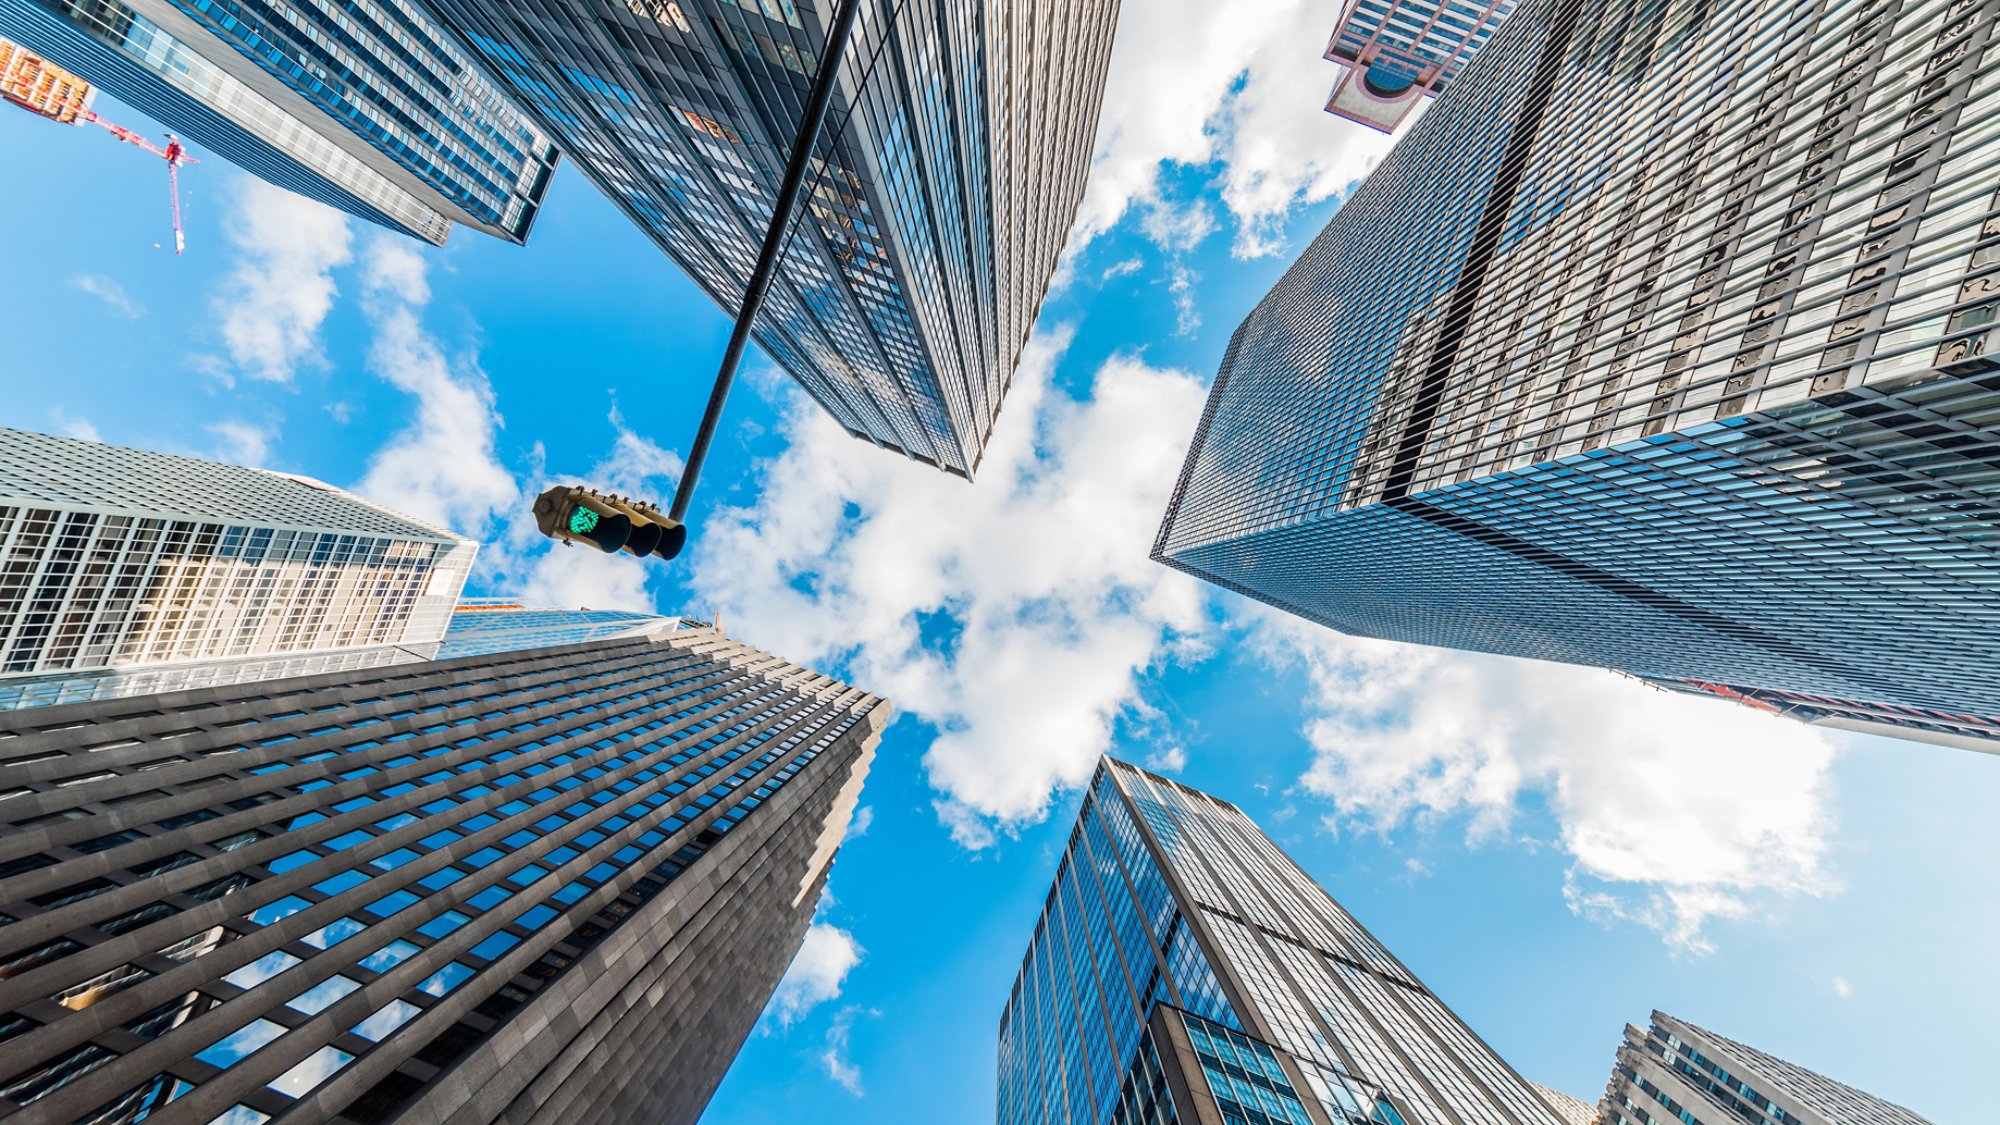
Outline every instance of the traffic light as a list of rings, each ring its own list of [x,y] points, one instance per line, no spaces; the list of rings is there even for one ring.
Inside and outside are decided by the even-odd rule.
[[[605,553],[624,552],[641,557],[650,555],[669,560],[677,556],[685,545],[687,534],[684,525],[667,517],[651,504],[616,496],[608,496],[578,486],[555,486],[538,497],[533,508],[539,529],[544,535],[567,542],[583,542]]]

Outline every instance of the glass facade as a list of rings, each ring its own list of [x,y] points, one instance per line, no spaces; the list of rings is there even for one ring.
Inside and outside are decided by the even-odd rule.
[[[1001,1125],[1166,1123],[1221,1118],[1236,1125],[1450,1125],[1461,1122],[1557,1124],[1553,1109],[1233,805],[1107,758],[1092,783],[1003,1015],[999,1035],[998,1119]]]
[[[1358,634],[1621,669],[1652,680],[1716,684],[1959,717],[1992,727],[2000,711],[2000,508],[1992,500],[2000,411],[2000,163],[2000,79],[1992,7],[1962,0],[1807,7],[1771,1],[1724,8],[1704,0],[1637,5],[1605,0],[1526,0],[1235,332],[1155,547],[1160,560],[1323,624]]]
[[[757,324],[756,340],[852,433],[954,473],[972,475],[1082,195],[1118,0],[1049,4],[1014,0],[864,0],[778,275]],[[726,311],[738,308],[771,215],[790,145],[822,47],[831,0],[576,0],[560,4],[439,0],[439,7],[585,173]]]
[[[701,627],[707,624],[684,618],[666,618],[628,611],[529,607],[514,599],[502,597],[461,597],[452,615],[450,625],[436,655],[440,660],[561,644],[569,644],[648,633],[660,627]]]
[[[882,700],[697,627],[656,619],[647,633],[397,667],[0,714],[0,1100],[27,1121],[201,1123],[446,1121],[693,1123],[801,942],[887,716]],[[547,630],[578,625],[543,616]]]
[[[477,545],[306,478],[15,430],[0,429],[0,706],[13,707],[211,682],[224,665],[240,676],[284,674],[286,658],[343,654],[337,663],[295,668],[298,672],[373,664],[386,649],[405,648],[427,657],[443,637]],[[206,669],[192,680],[150,678],[196,665]],[[112,673],[140,676],[115,687],[104,676]]]
[[[1422,97],[1440,93],[1510,12],[1516,0],[1349,0],[1324,57],[1341,64],[1343,72],[1326,105],[1327,111],[1385,132],[1394,132]]]
[[[220,154],[255,175],[378,224],[442,245],[454,221],[517,243],[525,240],[558,156],[551,143],[503,92],[472,67],[426,10],[406,0],[365,0],[338,6],[295,5],[254,0],[0,0],[0,30],[150,115],[204,150]]]
[[[1931,1125],[1928,1120],[1912,1111],[1656,1011],[1649,1031],[1628,1024],[1606,1095],[1598,1108],[1599,1125]]]

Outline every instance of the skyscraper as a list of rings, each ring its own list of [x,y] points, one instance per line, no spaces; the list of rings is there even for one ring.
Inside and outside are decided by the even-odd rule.
[[[1516,0],[1348,0],[1324,57],[1340,64],[1343,72],[1326,104],[1326,111],[1385,132],[1394,132],[1423,96],[1434,96],[1443,90],[1507,15]]]
[[[1117,0],[1049,4],[1020,0],[864,0],[776,281],[757,324],[756,340],[851,433],[961,476],[973,474],[1081,197],[1118,7]],[[830,0],[438,0],[438,5],[586,174],[727,312],[739,307],[767,226],[834,3]]]
[[[557,159],[556,150],[508,97],[473,68],[423,6],[398,0],[362,0],[330,7],[258,0],[0,0],[0,32],[149,115],[194,144],[265,180],[377,224],[441,245],[455,222],[519,244],[525,240]]]
[[[998,1125],[1160,1125],[1226,1122],[1244,1125],[1449,1125],[1456,1123],[1561,1125],[1555,1110],[1232,804],[1106,758],[1090,787],[1000,1022]]]
[[[1600,1125],[1928,1125],[1928,1120],[1911,1111],[1657,1011],[1649,1031],[1628,1025],[1598,1118]]]
[[[0,903],[0,1104],[30,1120],[253,1124],[281,1114],[288,1123],[693,1122],[800,945],[887,717],[884,701],[675,618],[630,635],[377,669],[0,713]],[[602,621],[486,607],[484,637],[561,636]]]
[[[403,516],[309,478],[0,427],[0,709],[403,662],[434,656],[478,548],[471,540]]]
[[[1615,668],[1655,680],[1808,696],[1873,714],[1941,715],[1970,732],[2000,725],[2000,522],[1992,485],[2000,437],[2000,144],[1993,5],[1947,1],[1829,5],[1525,0],[1235,332],[1155,547],[1161,561],[1323,624],[1365,635]]]

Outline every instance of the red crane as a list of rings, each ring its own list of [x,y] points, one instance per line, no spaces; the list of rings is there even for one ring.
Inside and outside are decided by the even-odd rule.
[[[167,145],[163,150],[140,134],[105,120],[94,113],[86,111],[82,118],[102,127],[118,138],[163,158],[167,162],[176,252],[177,256],[183,252],[185,243],[178,190],[178,168],[184,164],[199,163],[196,159],[188,155],[184,147],[173,134],[167,134]]]

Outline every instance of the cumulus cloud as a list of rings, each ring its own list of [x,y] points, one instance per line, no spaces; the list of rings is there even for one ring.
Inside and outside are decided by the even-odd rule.
[[[857,809],[850,823],[844,839],[848,841],[859,839],[867,835],[872,826],[874,815],[872,806],[864,805]]]
[[[85,274],[72,279],[71,283],[74,288],[99,298],[115,312],[126,319],[135,319],[145,316],[147,308],[129,296],[120,284],[108,276],[99,274]]]
[[[226,419],[207,425],[205,429],[212,439],[212,454],[216,460],[231,464],[255,467],[261,467],[268,459],[273,431],[240,419]]]
[[[804,941],[769,1002],[767,1017],[781,1029],[790,1027],[819,1005],[839,998],[847,976],[860,961],[865,952],[850,932],[823,922],[815,922],[809,927]]]
[[[430,298],[425,262],[413,248],[384,234],[370,240],[363,265],[362,306],[373,332],[368,363],[374,374],[415,398],[415,412],[410,422],[374,454],[358,490],[369,498],[418,519],[447,526],[481,538],[497,517],[517,506],[521,494],[512,473],[500,462],[496,449],[501,422],[490,383],[471,358],[454,359],[424,325],[421,315]]]
[[[1837,975],[1831,979],[1832,989],[1838,998],[1849,999],[1852,995],[1852,988],[1850,982],[1844,977]]]
[[[228,232],[240,257],[214,301],[225,347],[236,368],[256,379],[289,382],[302,364],[321,364],[319,332],[338,292],[332,273],[352,260],[353,234],[345,218],[334,209],[247,176],[237,178],[237,208]]]
[[[937,732],[924,760],[943,815],[963,843],[988,843],[993,829],[1043,817],[1054,789],[1084,784],[1120,720],[1139,710],[1142,678],[1201,625],[1203,596],[1195,581],[1149,562],[1150,541],[1201,407],[1203,387],[1192,375],[1119,356],[1098,369],[1087,399],[1049,386],[1049,374],[1069,340],[1065,329],[1031,339],[1009,395],[1009,424],[995,431],[976,487],[858,443],[797,392],[787,392],[786,451],[761,467],[763,491],[750,506],[716,512],[698,543],[692,583],[745,639],[813,666],[838,666],[849,679],[881,693]]]
[[[1301,788],[1331,802],[1340,818],[1381,829],[1465,814],[1473,842],[1509,837],[1524,795],[1545,800],[1570,865],[1564,890],[1573,909],[1589,916],[1631,920],[1657,929],[1675,950],[1701,954],[1713,948],[1705,928],[1712,920],[1744,917],[1761,898],[1829,894],[1834,883],[1824,866],[1832,824],[1827,792],[1832,748],[1813,728],[1728,703],[1681,697],[1605,671],[1348,637],[1260,608],[1250,611],[1252,640],[1265,659],[1306,669],[1316,690],[1303,732],[1316,753]]]
[[[829,1026],[825,1036],[824,1046],[819,1056],[828,1076],[857,1098],[864,1095],[859,1068],[849,1058],[852,1028],[856,1018],[865,1012],[858,1005],[848,1005],[839,1012]],[[865,1014],[875,1016],[880,1014],[870,1008]]]
[[[1136,273],[1142,268],[1143,262],[1137,255],[1120,261],[1105,269],[1100,278],[1100,283]]]
[[[423,315],[431,299],[425,259],[409,243],[384,235],[369,241],[362,265],[362,308],[374,333],[368,359],[371,371],[414,398],[414,417],[375,453],[356,491],[398,511],[455,529],[485,542],[478,566],[500,584],[533,604],[653,611],[656,607],[647,589],[648,564],[631,556],[564,547],[539,535],[531,511],[532,498],[552,484],[584,484],[610,492],[644,496],[664,496],[681,471],[682,459],[631,430],[613,404],[607,416],[615,438],[605,457],[581,474],[552,471],[538,445],[519,474],[501,458],[499,443],[504,424],[490,381],[472,353],[454,355],[425,325]]]
[[[86,418],[72,414],[60,407],[51,408],[49,415],[54,433],[91,442],[101,442],[102,438],[99,430]]]
[[[1162,186],[1163,169],[1217,165],[1221,201],[1238,223],[1233,251],[1242,257],[1272,254],[1282,248],[1282,219],[1296,205],[1325,200],[1364,173],[1388,148],[1388,138],[1326,114],[1321,107],[1337,73],[1320,55],[1340,14],[1342,0],[1248,0],[1224,5],[1205,0],[1153,0],[1123,6],[1100,123],[1094,165],[1072,241],[1072,250],[1112,228],[1134,204],[1148,208],[1149,221],[1173,224],[1172,218],[1150,218],[1203,206],[1172,199]]]
[[[550,542],[537,533],[528,506],[533,497],[554,484],[581,484],[614,494],[656,498],[663,506],[682,472],[683,462],[679,454],[656,445],[630,428],[614,405],[607,416],[615,435],[609,454],[581,475],[550,471],[539,457],[530,487],[524,490],[519,512],[509,530],[504,555],[497,562],[509,570],[513,585],[528,600],[540,604],[652,611],[657,609],[646,583],[659,564],[623,554],[606,554]]]

